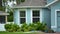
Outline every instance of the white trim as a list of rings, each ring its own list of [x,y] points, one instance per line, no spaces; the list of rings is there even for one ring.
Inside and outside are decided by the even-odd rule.
[[[26,24],[28,22],[27,17],[27,8],[26,11]]]
[[[54,0],[54,1],[44,6],[46,6],[47,7],[58,1],[59,0]]]
[[[40,21],[42,24],[43,14],[42,13],[42,9],[40,9]]]
[[[31,24],[32,22],[32,8],[31,10]]]
[[[10,8],[44,8],[45,7],[46,9],[46,6],[19,6],[15,7],[16,6]]]
[[[55,26],[51,26],[52,30],[54,28],[58,28]]]
[[[56,9],[58,10],[55,10],[55,26],[51,26],[52,29],[54,27],[57,28],[57,12],[60,11],[60,9]]]
[[[33,22],[32,17],[33,19],[32,14],[32,10],[39,10],[40,12],[40,18],[39,16],[41,23],[42,21],[42,10],[40,9],[31,9],[31,24]],[[37,17],[36,16],[36,18],[37,18]]]

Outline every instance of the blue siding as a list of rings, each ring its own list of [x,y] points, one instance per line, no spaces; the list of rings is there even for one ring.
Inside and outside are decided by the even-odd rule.
[[[19,25],[20,23],[20,21],[19,18],[20,20],[19,15],[19,10],[15,10],[14,13],[14,23]]]
[[[54,26],[55,24],[55,10],[60,9],[60,2],[58,2],[54,4],[51,6],[51,25]]]
[[[31,9],[27,9],[27,17],[26,15],[27,19],[27,24],[31,23]]]
[[[51,6],[51,26],[55,26],[55,10],[60,9],[60,1],[57,2]],[[52,29],[54,29],[53,27]]]
[[[52,2],[53,1],[55,0],[47,0],[47,4]]]
[[[45,8],[46,9],[42,9],[44,20],[43,22],[47,23],[47,25],[50,29],[51,25],[51,11],[49,9]]]

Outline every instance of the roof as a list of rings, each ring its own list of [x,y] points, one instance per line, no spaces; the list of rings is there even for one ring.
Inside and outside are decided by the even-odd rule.
[[[27,7],[25,6],[29,7],[36,6],[34,7],[39,6],[45,6],[47,4],[46,0],[25,0],[25,2],[23,2],[18,5],[12,6],[14,7],[18,7],[18,8],[22,6],[24,6]]]
[[[50,6],[60,0],[55,0],[50,3],[45,6],[48,7]]]
[[[1,12],[0,10],[0,15],[8,15],[10,14],[2,11]]]
[[[21,3],[18,5],[13,6],[12,8],[46,8],[50,6],[60,0],[55,0],[48,4],[47,4],[46,0],[26,0],[25,2]]]

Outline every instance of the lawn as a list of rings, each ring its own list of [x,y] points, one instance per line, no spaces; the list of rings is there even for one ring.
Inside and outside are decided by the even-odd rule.
[[[0,32],[0,34],[44,34],[41,32],[38,33],[38,32],[29,33],[17,32]]]

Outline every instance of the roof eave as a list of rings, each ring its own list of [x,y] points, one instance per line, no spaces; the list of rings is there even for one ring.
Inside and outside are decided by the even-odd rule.
[[[46,8],[50,6],[59,0],[56,0],[44,6],[24,6],[12,7],[10,8]]]
[[[14,8],[46,8],[46,6],[20,6],[18,7],[11,7]]]
[[[56,0],[46,5],[45,6],[45,7],[49,7],[50,6],[59,0]]]

